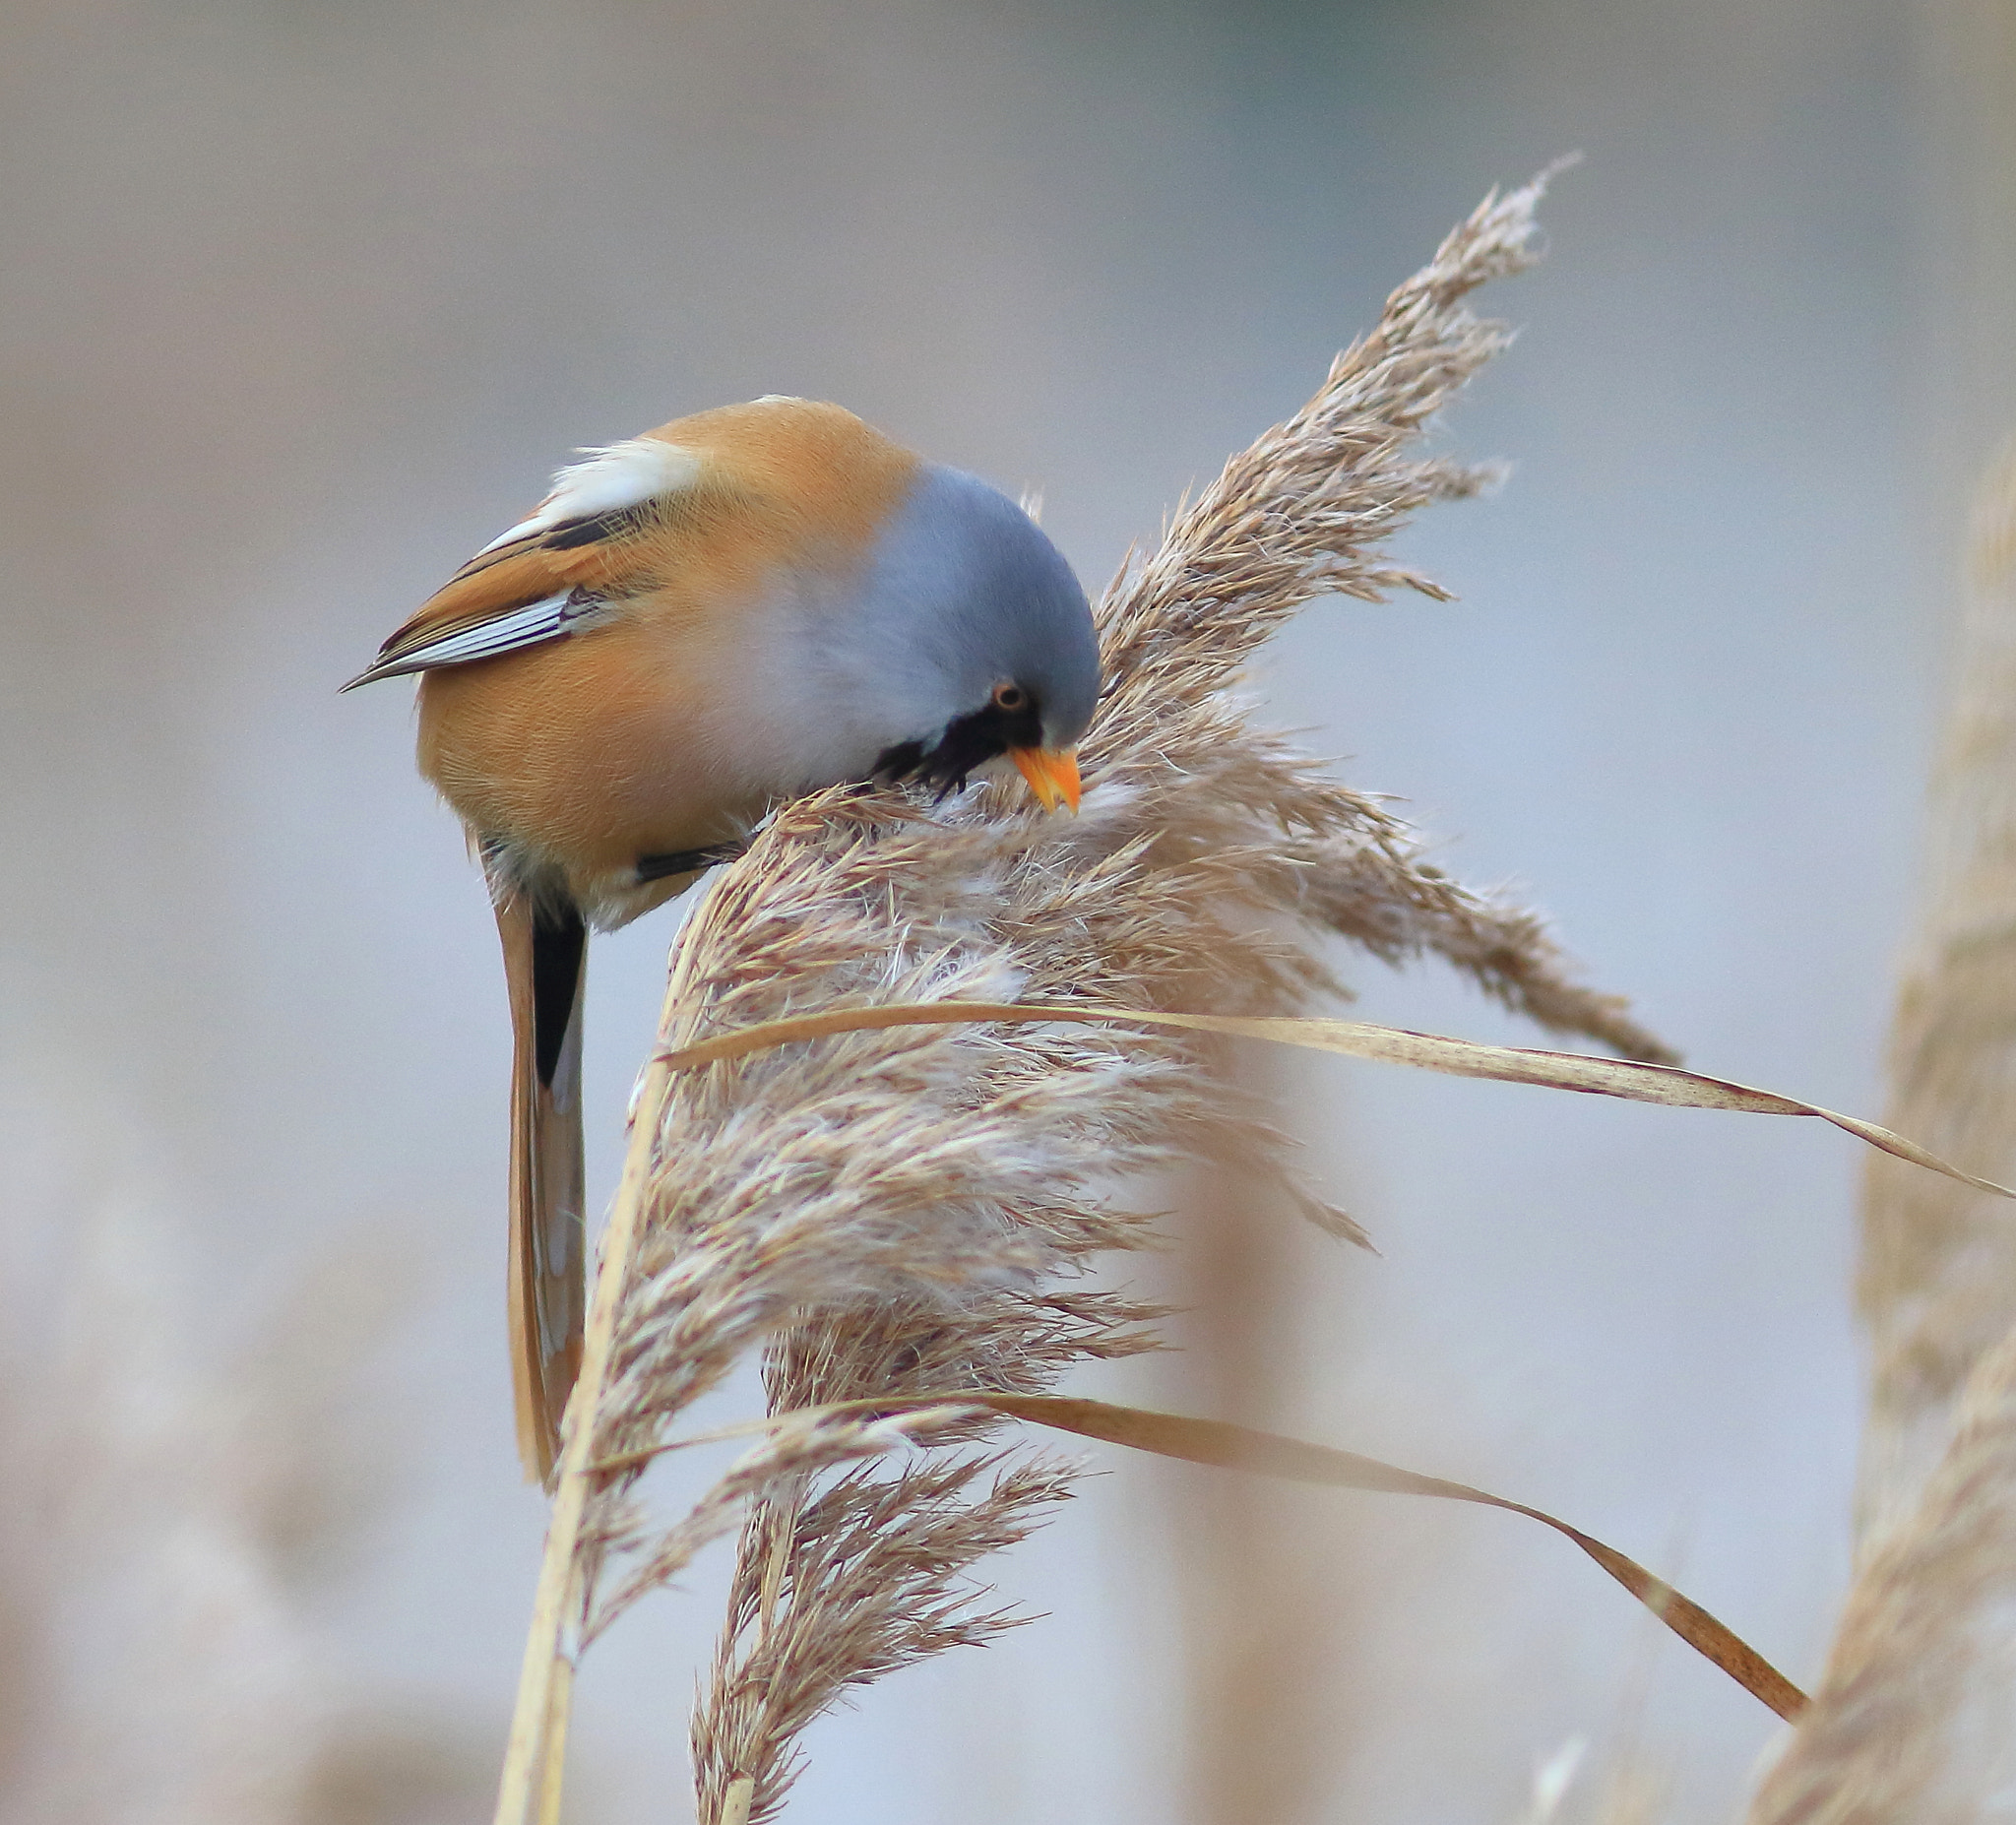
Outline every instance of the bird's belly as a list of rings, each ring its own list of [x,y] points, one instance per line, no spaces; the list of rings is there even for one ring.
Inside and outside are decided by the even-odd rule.
[[[787,784],[760,777],[742,762],[729,714],[732,698],[717,666],[667,667],[648,630],[618,623],[488,661],[429,671],[421,681],[418,748],[419,766],[477,837],[509,848],[521,873],[561,875],[574,899],[602,923],[619,923],[676,892],[680,878],[639,885],[638,859],[725,844],[742,834]]]
[[[638,860],[732,843],[780,799],[807,788],[867,776],[884,748],[915,731],[891,732],[825,652],[821,631],[852,609],[788,573],[773,572],[764,585],[739,588],[732,610],[698,590],[662,591],[601,625],[491,660],[429,670],[420,687],[419,765],[477,836],[511,846],[529,874],[557,874],[598,923],[621,923],[677,892],[682,876],[639,884]]]

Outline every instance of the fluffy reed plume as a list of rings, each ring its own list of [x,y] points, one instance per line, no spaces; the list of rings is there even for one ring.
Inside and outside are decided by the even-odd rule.
[[[634,1498],[635,1466],[680,1411],[761,1343],[772,1412],[926,1390],[1041,1390],[1074,1361],[1148,1348],[1151,1311],[1079,1281],[1095,1256],[1143,1241],[1143,1221],[1105,1202],[1116,1181],[1207,1154],[1230,1159],[1337,1233],[1355,1227],[1295,1183],[1278,1139],[1198,1067],[1196,1045],[1174,1034],[1035,1024],[857,1032],[653,1080],[631,1157],[645,1190],[623,1241],[604,1376],[594,1333],[554,1523],[562,1541],[579,1514],[579,1550],[566,1575],[582,1643],[678,1568],[733,1504],[747,1502],[724,1636],[692,1734],[704,1825],[772,1817],[798,1768],[797,1733],[853,1685],[1002,1625],[968,1581],[976,1560],[1035,1527],[1067,1487],[1061,1469],[1005,1460],[969,1410],[911,1416],[901,1432],[927,1452],[891,1465],[889,1421],[834,1419],[770,1438],[687,1523],[662,1532]],[[1085,814],[1050,820],[994,787],[938,806],[901,792],[829,791],[785,808],[716,884],[680,937],[662,1046],[817,1009],[949,998],[1268,1013],[1336,986],[1305,941],[1327,929],[1391,963],[1433,952],[1541,1024],[1651,1059],[1665,1055],[1616,1001],[1576,984],[1534,916],[1464,891],[1421,860],[1413,832],[1280,738],[1250,727],[1232,692],[1253,650],[1317,594],[1443,593],[1383,557],[1382,544],[1416,508],[1475,493],[1487,472],[1418,452],[1427,421],[1508,339],[1463,305],[1475,286],[1530,265],[1540,181],[1482,205],[1390,299],[1376,330],[1340,356],[1310,404],[1244,452],[1173,521],[1158,553],[1114,582],[1100,611],[1107,673],[1102,711],[1084,747]],[[499,1816],[525,1816],[537,1762],[521,1756]]]
[[[1990,469],[1977,497],[1971,540],[1971,580],[1951,708],[1933,785],[1926,903],[1894,1021],[1891,1108],[1884,1118],[1949,1158],[1964,1158],[1990,1175],[2016,1169],[2016,443]],[[2016,1232],[1998,1200],[1877,1157],[1865,1179],[1859,1302],[1874,1345],[1873,1385],[1858,1488],[1858,1539],[1867,1553],[1911,1516],[1951,1433],[1955,1404],[1972,1367],[2016,1319]]]
[[[2016,1778],[2016,1649],[2009,1618],[2016,1613],[2016,1330],[1981,1360],[1960,1404],[1957,1427],[1911,1516],[1893,1525],[1867,1556],[1850,1597],[1812,1707],[1784,1756],[1767,1777],[1749,1814],[1750,1825],[1805,1825],[1805,1821],[1865,1821],[1872,1825],[1969,1825],[2009,1816],[2012,1778]]]

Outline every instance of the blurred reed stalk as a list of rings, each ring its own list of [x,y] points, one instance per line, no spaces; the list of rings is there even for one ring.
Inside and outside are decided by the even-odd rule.
[[[1910,1516],[1894,1524],[1867,1554],[1850,1595],[1810,1710],[1762,1786],[1748,1816],[1749,1825],[1975,1825],[2008,1818],[2016,1765],[2016,1329],[1981,1360],[1959,1404],[1956,1430]]]
[[[1812,1707],[1750,1810],[1752,1825],[1833,1818],[1944,1825],[2007,1816],[2016,1770],[2016,1231],[1999,1200],[1876,1158],[1865,1178],[1860,1304],[1874,1341],[1874,1377],[1858,1493],[1858,1569]],[[2016,1164],[2016,442],[2010,443],[1983,478],[1972,518],[1968,592],[1952,702],[1933,785],[1927,896],[1916,950],[1902,986],[1893,1038],[1891,1117],[1991,1168]]]
[[[1154,1479],[1173,1540],[1183,1630],[1184,1803],[1191,1825],[1244,1825],[1259,1818],[1282,1825],[1320,1818],[1355,1736],[1339,1662],[1359,1593],[1343,1564],[1354,1505],[1326,1503],[1321,1526],[1311,1519],[1316,1497],[1270,1479],[1203,1473],[1186,1466]],[[1299,1429],[1294,1394],[1311,1367],[1306,1276],[1298,1271],[1297,1234],[1243,1175],[1220,1164],[1195,1170],[1184,1186],[1175,1226],[1184,1306],[1179,1369],[1185,1410],[1287,1430]],[[1282,1073],[1257,1049],[1219,1046],[1212,1067],[1257,1101],[1272,1101]],[[1335,1336],[1350,1314],[1330,1310],[1323,1335]]]
[[[1893,1030],[1888,1126],[1902,1127],[1935,1151],[2005,1178],[2016,1165],[2016,442],[1991,467],[1978,491],[1969,541],[1969,581],[1951,705],[1931,787],[1924,906],[1903,981]],[[1858,1492],[1858,1550],[1865,1558],[1911,1519],[1953,1431],[1955,1407],[1972,1368],[2016,1319],[2016,1232],[2000,1201],[1879,1156],[1865,1169],[1858,1299],[1873,1346],[1873,1382]]]
[[[716,1536],[740,1528],[726,1622],[692,1730],[702,1825],[774,1818],[801,1765],[800,1732],[851,1689],[945,1647],[982,1641],[1010,1620],[970,1578],[976,1561],[1035,1528],[1069,1489],[1068,1468],[1011,1452],[994,1417],[948,1406],[893,1417],[802,1412],[848,1399],[969,1390],[1042,1391],[1075,1362],[1151,1348],[1154,1311],[1083,1280],[1099,1255],[1141,1245],[1145,1221],[1108,1201],[1126,1175],[1213,1157],[1337,1234],[1356,1227],[1302,1187],[1258,1110],[1204,1071],[1193,1036],[1043,1022],[862,1030],[672,1073],[671,1051],[788,1015],[941,1000],[1267,1014],[1338,987],[1306,940],[1327,930],[1389,963],[1436,953],[1541,1025],[1645,1059],[1667,1055],[1617,1001],[1579,984],[1534,915],[1461,889],[1424,861],[1411,830],[1282,738],[1251,726],[1234,693],[1246,659],[1314,596],[1444,592],[1384,556],[1384,543],[1418,507],[1473,495],[1496,472],[1418,452],[1429,420],[1510,338],[1463,303],[1477,285],[1530,266],[1543,179],[1479,207],[1334,365],[1309,405],[1241,453],[1170,525],[1157,553],[1114,579],[1099,609],[1107,683],[1083,750],[1084,815],[1051,820],[997,786],[938,805],[903,791],[829,790],[783,808],[710,890],[679,938],[658,1053],[643,1080],[568,1429],[499,1820],[551,1817],[572,1664],[590,1641]],[[761,1348],[774,1426],[682,1520],[656,1520],[635,1488],[643,1454],[751,1348]]]

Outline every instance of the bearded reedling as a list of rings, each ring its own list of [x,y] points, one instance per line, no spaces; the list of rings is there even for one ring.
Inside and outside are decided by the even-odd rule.
[[[918,459],[835,405],[773,397],[685,416],[560,472],[542,503],[472,559],[396,632],[353,685],[419,673],[418,766],[465,821],[489,882],[503,944],[514,1030],[509,1287],[519,1447],[529,1476],[544,1479],[554,1463],[560,1418],[579,1366],[584,1316],[585,1204],[580,1096],[581,1013],[587,930],[616,928],[682,892],[779,800],[847,781],[916,779],[947,791],[1005,756],[1047,809],[1079,803],[1075,744],[1091,720],[1100,685],[1099,652],[1087,598],[1066,561],[1023,510],[975,476]]]

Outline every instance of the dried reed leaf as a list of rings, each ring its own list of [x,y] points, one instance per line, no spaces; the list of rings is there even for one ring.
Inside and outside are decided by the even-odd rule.
[[[1537,1049],[1496,1046],[1448,1037],[1331,1019],[1221,1016],[1156,1010],[943,1001],[924,1006],[841,1009],[778,1020],[688,1045],[663,1056],[666,1069],[688,1070],[821,1037],[901,1027],[984,1023],[1131,1023],[1263,1040],[1456,1075],[1577,1092],[1669,1106],[1819,1118],[1896,1158],[1997,1197],[2016,1198],[2016,1191],[1958,1169],[1918,1145],[1875,1124],[1774,1093],[1668,1066]]]
[[[637,1596],[678,1574],[700,1549],[740,1522],[746,1505],[784,1481],[799,1479],[850,1460],[878,1456],[924,1433],[970,1417],[973,1401],[963,1398],[955,1402],[919,1403],[869,1417],[840,1405],[774,1416],[775,1423],[762,1426],[763,1444],[737,1461],[677,1526],[662,1537],[652,1554],[603,1601],[599,1615],[584,1631],[584,1646]],[[599,1473],[612,1468],[611,1460],[600,1460],[593,1468]]]
[[[1223,1421],[1179,1416],[1082,1398],[940,1391],[891,1399],[862,1398],[805,1412],[785,1414],[707,1434],[707,1439],[830,1423],[850,1416],[911,1415],[938,1424],[961,1406],[1167,1458],[1303,1483],[1454,1500],[1498,1508],[1534,1519],[1571,1541],[1679,1637],[1784,1719],[1795,1720],[1806,1709],[1807,1697],[1725,1623],[1622,1553],[1547,1512],[1464,1484],[1408,1471],[1373,1458]],[[602,1460],[594,1467],[602,1473],[634,1469],[664,1451],[703,1441],[695,1438]],[[702,1507],[711,1509],[717,1497],[711,1492]]]

